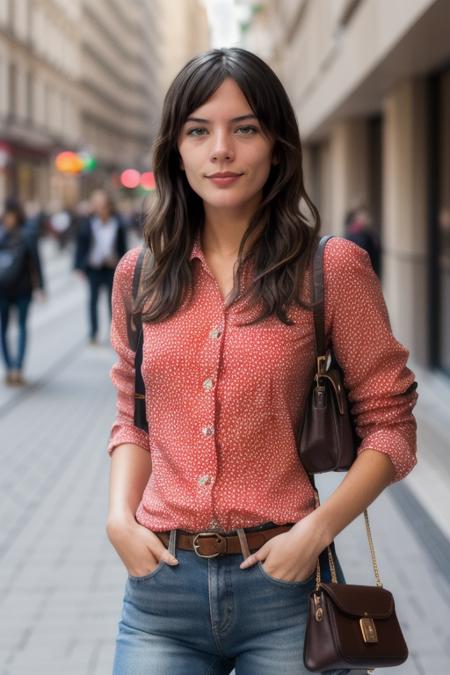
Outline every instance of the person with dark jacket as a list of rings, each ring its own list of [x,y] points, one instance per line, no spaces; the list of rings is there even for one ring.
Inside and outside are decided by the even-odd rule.
[[[2,354],[6,369],[5,383],[9,385],[21,385],[25,384],[22,372],[27,343],[27,319],[34,292],[43,294],[44,282],[36,237],[32,231],[26,227],[24,212],[19,202],[14,199],[8,199],[5,204],[4,212],[0,222],[0,305],[1,327],[1,344]],[[10,316],[13,309],[17,312],[18,326],[18,342],[16,356],[12,356],[7,334],[10,323]]]
[[[112,312],[111,300],[114,272],[119,261],[127,250],[126,235],[126,228],[109,195],[104,190],[97,190],[92,195],[91,199],[92,213],[81,221],[78,232],[74,265],[74,269],[81,275],[86,277],[89,285],[89,303],[88,308],[90,341],[92,345],[97,342],[98,324],[98,299],[101,288],[105,287],[107,294],[110,317]]]
[[[379,238],[375,230],[372,225],[372,220],[367,207],[361,206],[349,212],[345,222],[345,238],[353,242],[365,250],[368,254],[373,268],[378,277],[380,277],[381,271],[381,248]]]

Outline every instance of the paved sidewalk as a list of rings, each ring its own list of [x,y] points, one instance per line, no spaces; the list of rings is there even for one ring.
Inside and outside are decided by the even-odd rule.
[[[126,574],[121,562],[108,542],[105,531],[109,466],[106,444],[115,409],[115,394],[109,379],[109,370],[115,356],[108,346],[90,347],[75,342],[58,369],[43,370],[38,387],[0,410],[1,443],[0,514],[2,525],[0,534],[0,675],[111,675],[115,636],[120,613]],[[410,650],[410,658],[405,666],[383,672],[409,675],[447,675],[450,661],[450,579],[429,550],[434,548],[433,527],[420,531],[414,497],[407,497],[408,479],[384,493],[369,510],[381,574],[386,587],[394,592],[398,613]],[[363,521],[361,517],[339,537],[336,544],[348,581],[354,583],[372,583],[373,578]],[[53,345],[65,344],[75,328],[63,313]],[[326,476],[318,481],[323,501],[340,476]],[[34,342],[36,364],[47,344]],[[73,313],[72,320],[78,322],[85,318]]]

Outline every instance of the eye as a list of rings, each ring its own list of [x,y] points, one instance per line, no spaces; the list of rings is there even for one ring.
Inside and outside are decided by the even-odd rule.
[[[248,136],[252,135],[258,132],[258,128],[254,126],[248,125],[246,126],[236,128],[236,132],[239,132],[239,135],[243,135]]]
[[[187,130],[186,133],[189,136],[199,136],[203,135],[203,132],[207,132],[208,131],[204,128],[203,128],[197,127],[199,128],[192,128]]]

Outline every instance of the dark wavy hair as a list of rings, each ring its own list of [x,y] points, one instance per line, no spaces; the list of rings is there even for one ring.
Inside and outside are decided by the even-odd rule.
[[[240,88],[266,134],[274,140],[273,153],[278,162],[272,167],[264,188],[262,198],[242,238],[235,267],[233,288],[229,300],[230,304],[241,292],[239,282],[240,272],[247,256],[252,256],[255,274],[244,295],[249,295],[250,305],[262,300],[263,310],[248,326],[274,314],[286,325],[292,324],[285,312],[292,302],[310,308],[311,304],[302,297],[304,276],[320,226],[320,216],[304,187],[302,164],[302,147],[295,113],[284,88],[277,76],[263,60],[246,50],[235,47],[209,50],[191,59],[176,76],[165,96],[160,127],[154,146],[153,167],[156,180],[156,194],[144,227],[144,238],[153,256],[152,264],[144,268],[142,286],[134,311],[141,311],[143,322],[158,322],[170,317],[180,306],[192,289],[192,274],[189,259],[197,231],[204,225],[203,201],[191,188],[181,167],[178,146],[179,135],[188,116],[207,101],[227,78],[232,78]],[[307,205],[313,222],[311,226],[301,210],[302,199]],[[246,251],[246,243],[249,237],[252,243]]]

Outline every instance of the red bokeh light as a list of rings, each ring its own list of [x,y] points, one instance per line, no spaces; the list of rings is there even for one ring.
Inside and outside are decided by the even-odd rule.
[[[120,180],[123,186],[131,189],[137,187],[139,184],[141,179],[139,171],[132,169],[125,169],[121,174]]]
[[[154,190],[156,187],[155,179],[154,174],[152,171],[148,171],[141,174],[140,183],[143,187],[149,190]]]

